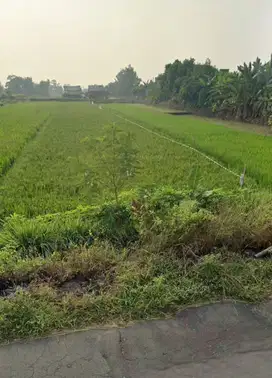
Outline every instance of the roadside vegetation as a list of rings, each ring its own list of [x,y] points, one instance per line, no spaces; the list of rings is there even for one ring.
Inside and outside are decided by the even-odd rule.
[[[114,202],[95,207],[79,208],[71,212],[41,216],[29,219],[14,215],[6,219],[0,234],[0,294],[0,337],[2,341],[20,337],[39,336],[54,330],[82,327],[93,324],[112,323],[122,323],[132,320],[166,316],[173,313],[183,306],[195,303],[232,298],[254,302],[264,299],[271,293],[272,260],[257,260],[253,258],[254,253],[268,246],[272,236],[272,220],[271,194],[261,198],[248,191],[241,193],[216,191],[208,192],[176,191],[168,187],[154,190],[133,191],[129,200],[127,193],[119,195],[119,203]]]

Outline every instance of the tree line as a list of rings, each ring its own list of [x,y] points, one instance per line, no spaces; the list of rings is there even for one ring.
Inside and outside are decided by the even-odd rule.
[[[120,70],[113,81],[104,87],[110,96],[119,99],[147,101],[154,103],[166,102],[182,109],[196,111],[203,111],[207,114],[214,114],[220,117],[247,121],[251,121],[272,125],[272,54],[269,62],[262,62],[258,57],[255,61],[239,65],[235,71],[215,67],[208,58],[204,63],[197,62],[193,57],[182,61],[176,60],[172,63],[166,64],[163,72],[153,79],[145,82],[140,78],[134,68],[130,65]],[[9,75],[4,88],[0,83],[0,95],[15,95],[50,97],[58,97],[63,95],[63,87],[55,80],[47,80],[36,83],[29,77]]]
[[[62,96],[63,92],[63,87],[55,80],[43,80],[36,84],[31,77],[23,77],[15,75],[9,75],[5,84],[5,88],[0,82],[0,95],[4,96],[15,95],[20,95],[28,97],[58,97]]]
[[[271,59],[267,62],[262,62],[258,57],[255,61],[239,65],[235,71],[231,71],[228,69],[220,69],[212,65],[210,59],[206,59],[205,63],[198,63],[194,58],[186,59],[182,61],[176,60],[172,63],[166,64],[164,72],[160,74],[153,80],[143,82],[138,76],[133,67],[129,66],[121,70],[117,75],[115,81],[108,84],[107,88],[111,95],[131,97],[136,97],[140,99],[147,99],[154,103],[167,102],[183,109],[196,111],[201,110],[205,110],[220,117],[235,119],[243,121],[253,121],[272,125],[272,54]]]

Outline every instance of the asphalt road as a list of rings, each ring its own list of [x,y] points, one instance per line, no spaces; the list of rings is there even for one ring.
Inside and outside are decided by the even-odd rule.
[[[185,310],[178,314],[175,319],[143,322],[124,328],[116,328],[78,332],[22,343],[15,343],[0,347],[0,378],[73,378],[77,377],[84,378],[96,377],[115,378],[174,378],[178,377],[211,378],[238,378],[250,377],[267,378],[272,376],[272,305],[268,303],[260,308],[243,304],[224,303],[204,306]]]

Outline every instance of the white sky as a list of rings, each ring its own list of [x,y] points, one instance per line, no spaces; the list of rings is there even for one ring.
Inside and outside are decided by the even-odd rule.
[[[35,81],[48,78],[64,83],[87,85],[95,83],[107,83],[114,78],[118,70],[131,63],[144,80],[151,78],[162,72],[165,64],[177,58],[182,60],[191,56],[203,62],[208,56],[214,64],[222,68],[236,68],[237,64],[254,59],[258,56],[267,61],[272,51],[271,39],[272,31],[272,0],[0,0],[1,19],[0,24],[0,79],[3,83],[9,73],[24,76],[32,76]]]

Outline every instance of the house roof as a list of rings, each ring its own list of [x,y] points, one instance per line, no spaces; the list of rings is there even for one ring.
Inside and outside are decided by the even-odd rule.
[[[89,85],[88,88],[88,92],[105,92],[107,91],[104,87],[103,85]]]
[[[75,91],[82,91],[81,86],[77,85],[78,86],[65,85],[64,87],[64,91],[70,92]]]

